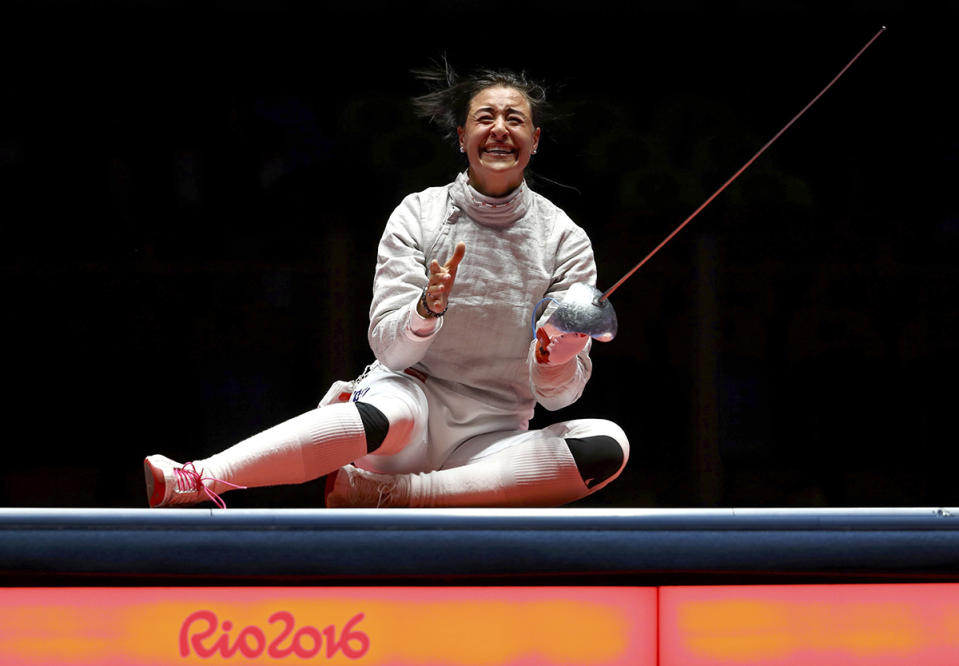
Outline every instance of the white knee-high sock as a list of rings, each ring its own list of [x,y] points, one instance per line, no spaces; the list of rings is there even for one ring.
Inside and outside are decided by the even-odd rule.
[[[204,460],[194,461],[195,468],[203,471],[201,476],[241,486],[254,487],[303,483],[329,473],[366,454],[366,436],[358,410],[353,403],[341,403],[318,408],[268,429]],[[233,488],[223,483],[206,481],[213,492],[220,493]]]
[[[464,466],[422,474],[409,474],[409,488],[408,506],[419,507],[536,507],[559,506],[581,498],[590,492],[579,473],[574,459],[564,439],[556,436],[522,443]],[[405,498],[395,497],[401,504]]]

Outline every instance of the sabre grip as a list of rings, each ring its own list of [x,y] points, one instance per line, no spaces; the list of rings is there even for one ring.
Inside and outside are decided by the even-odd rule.
[[[536,332],[535,358],[537,363],[555,366],[564,364],[579,354],[588,342],[589,336],[582,333],[562,333],[558,331],[552,337],[545,327],[539,327]]]

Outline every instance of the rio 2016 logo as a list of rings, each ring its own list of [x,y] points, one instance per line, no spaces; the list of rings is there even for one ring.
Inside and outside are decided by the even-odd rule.
[[[302,659],[309,659],[318,655],[324,645],[327,660],[339,652],[351,659],[359,659],[366,654],[370,646],[370,639],[364,632],[356,630],[356,625],[366,617],[363,613],[357,613],[344,626],[337,639],[334,625],[329,625],[321,631],[315,627],[307,625],[296,630],[296,621],[291,613],[284,611],[275,612],[267,619],[270,625],[279,623],[279,633],[268,642],[267,632],[255,625],[244,627],[231,639],[233,623],[226,619],[221,626],[216,615],[207,610],[201,610],[193,613],[184,620],[179,633],[179,649],[181,657],[187,657],[193,652],[201,658],[208,658],[219,652],[223,657],[230,658],[238,652],[246,658],[260,657],[265,651],[271,658],[280,659],[293,655]],[[224,632],[211,643],[205,642],[216,633],[219,628]]]

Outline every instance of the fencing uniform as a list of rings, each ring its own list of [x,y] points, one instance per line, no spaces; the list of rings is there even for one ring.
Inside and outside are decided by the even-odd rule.
[[[559,367],[541,366],[534,361],[531,320],[536,306],[545,296],[559,300],[572,283],[596,284],[595,264],[589,238],[561,209],[523,185],[505,198],[486,197],[470,187],[465,172],[450,184],[407,196],[389,219],[379,247],[370,313],[369,342],[378,360],[356,386],[351,398],[376,405],[380,395],[399,394],[416,409],[420,423],[401,450],[379,450],[354,462],[359,468],[387,474],[426,472],[467,465],[503,449],[535,439],[538,432],[527,433],[536,401],[552,411],[566,406],[579,398],[592,370],[588,345],[572,361]],[[459,242],[466,242],[466,254],[458,269],[448,311],[442,319],[423,322],[414,308],[428,280],[427,267],[433,259],[445,263]],[[558,425],[542,436],[573,432],[578,437],[612,433],[625,440],[616,425],[592,419]],[[540,306],[540,319],[547,315]]]
[[[547,318],[550,309],[537,306],[546,297],[558,299],[575,283],[595,284],[595,267],[589,238],[561,210],[523,185],[504,198],[491,198],[474,191],[463,173],[453,183],[407,196],[391,215],[379,246],[368,337],[376,360],[345,395],[335,383],[318,408],[263,431],[210,457],[183,465],[161,455],[148,456],[144,463],[149,504],[156,507],[195,503],[210,498],[225,507],[218,494],[236,488],[301,483],[337,472],[328,501],[330,506],[553,506],[568,503],[603,487],[620,473],[629,454],[626,436],[615,423],[585,418],[528,431],[536,402],[553,411],[579,398],[591,372],[589,342],[569,361],[542,364],[535,361],[531,320]],[[419,317],[415,307],[428,281],[428,267],[433,259],[445,264],[460,241],[466,244],[466,254],[457,271],[446,315],[440,319]]]

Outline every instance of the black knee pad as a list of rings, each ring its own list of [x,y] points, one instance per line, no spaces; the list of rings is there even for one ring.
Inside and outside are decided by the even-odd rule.
[[[371,453],[381,446],[387,435],[389,428],[389,423],[385,415],[377,408],[370,404],[358,401],[354,403],[358,410],[361,418],[365,433],[367,445],[367,453]]]
[[[617,440],[609,436],[602,435],[582,438],[569,438],[565,440],[573,456],[580,475],[587,487],[591,488],[615,476],[622,466],[624,461],[624,451]]]

